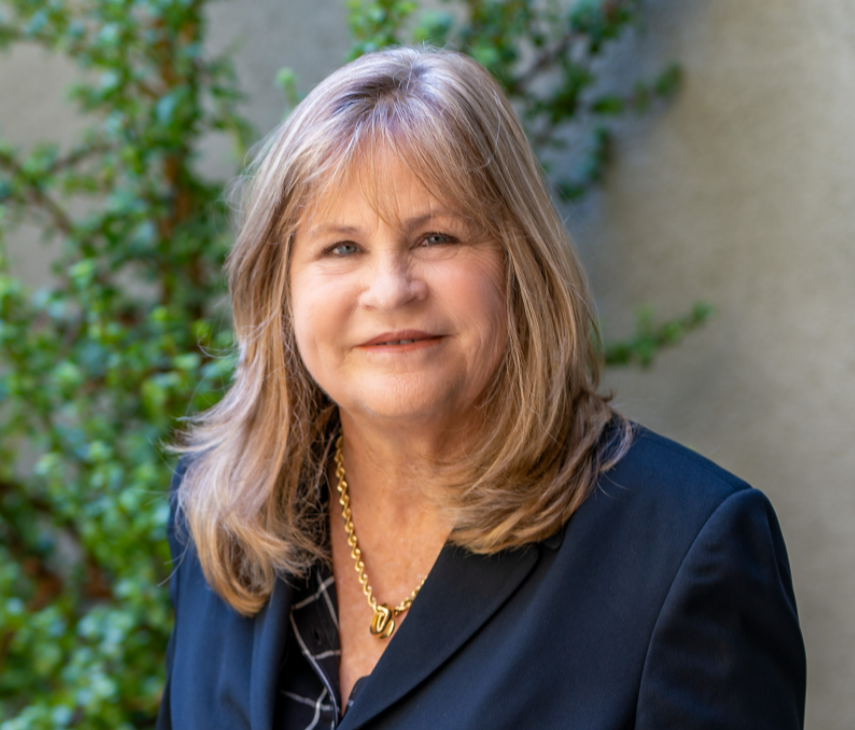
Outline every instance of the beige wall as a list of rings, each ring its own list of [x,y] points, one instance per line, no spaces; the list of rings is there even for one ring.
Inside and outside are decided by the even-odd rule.
[[[855,723],[855,369],[855,4],[850,0],[784,0],[748,3],[743,0],[651,0],[648,25],[622,52],[641,55],[642,65],[653,69],[661,60],[680,59],[686,70],[686,88],[668,109],[625,125],[607,185],[569,218],[587,261],[607,331],[615,335],[630,331],[634,306],[650,302],[662,316],[677,314],[698,298],[716,305],[716,318],[681,347],[664,354],[649,372],[611,371],[607,381],[617,389],[617,403],[640,421],[697,449],[766,491],[777,509],[789,548],[809,656],[808,727],[812,730],[851,730]],[[271,85],[276,70],[283,65],[295,66],[305,89],[339,64],[346,44],[342,13],[336,0],[262,1],[214,5],[214,47],[239,40],[239,71],[251,95],[250,114],[264,131],[281,116],[281,96]],[[22,140],[55,133],[63,69],[21,54],[0,60],[0,123],[7,134]],[[30,240],[18,239],[18,266],[32,281],[42,277],[45,257]],[[227,151],[214,141],[206,147],[209,170],[227,170]]]
[[[617,161],[604,193],[591,202],[578,220],[604,321],[618,331],[626,327],[633,304],[650,301],[661,314],[673,314],[698,297],[714,303],[719,313],[706,329],[662,357],[650,373],[614,372],[608,377],[625,409],[649,425],[697,449],[765,491],[777,509],[790,554],[809,662],[808,727],[814,730],[855,728],[855,283],[855,4],[848,0],[781,0],[774,2],[673,0],[659,2],[637,47],[644,59],[679,58],[686,67],[686,85],[678,100],[657,119],[631,126],[619,145]]]

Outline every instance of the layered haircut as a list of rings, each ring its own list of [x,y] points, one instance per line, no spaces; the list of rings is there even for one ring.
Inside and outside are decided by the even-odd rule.
[[[317,86],[265,142],[243,185],[238,234],[227,268],[239,357],[234,381],[219,404],[192,420],[177,449],[189,453],[188,466],[176,499],[210,585],[236,610],[249,616],[264,606],[278,575],[303,575],[315,560],[329,560],[325,536],[324,478],[338,419],[336,407],[309,375],[296,348],[289,295],[289,251],[302,213],[330,197],[355,171],[370,178],[385,153],[393,153],[443,205],[465,217],[504,248],[509,346],[480,403],[483,427],[461,463],[449,465],[447,483],[427,493],[455,525],[449,541],[477,553],[492,553],[544,539],[562,526],[592,490],[600,473],[612,467],[630,447],[632,427],[596,390],[601,366],[586,279],[567,234],[550,200],[539,166],[510,103],[487,71],[462,54],[425,48],[399,48],[366,55],[338,70]]]

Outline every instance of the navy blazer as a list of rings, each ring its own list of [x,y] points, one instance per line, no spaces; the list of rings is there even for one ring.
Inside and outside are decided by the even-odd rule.
[[[559,533],[539,544],[486,557],[446,545],[421,592],[340,725],[340,729],[473,730],[480,729],[669,730],[786,730],[804,727],[805,657],[785,547],[773,509],[763,495],[702,457],[643,429],[625,458],[600,479],[596,489]],[[239,616],[208,587],[192,548],[179,545],[172,527],[169,538],[176,564],[170,587],[177,618],[168,651],[167,681],[157,726],[162,730],[271,730],[279,670],[287,637],[292,588],[280,579],[264,609],[252,619]]]

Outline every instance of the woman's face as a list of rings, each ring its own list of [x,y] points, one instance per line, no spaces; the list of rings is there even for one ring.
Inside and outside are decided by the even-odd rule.
[[[352,175],[351,181],[303,215],[291,246],[290,275],[293,320],[298,350],[312,377],[346,414],[357,419],[367,417],[394,427],[409,422],[453,429],[464,425],[504,354],[507,341],[506,300],[502,246],[479,235],[465,219],[444,208],[405,166],[388,154],[375,169],[383,169],[383,176]]]

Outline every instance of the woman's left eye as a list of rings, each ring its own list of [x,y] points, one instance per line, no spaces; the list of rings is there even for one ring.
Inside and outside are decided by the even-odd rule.
[[[441,245],[443,244],[456,242],[456,239],[446,234],[438,233],[428,233],[422,239],[423,245],[430,246]]]

